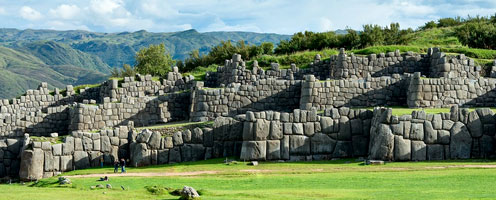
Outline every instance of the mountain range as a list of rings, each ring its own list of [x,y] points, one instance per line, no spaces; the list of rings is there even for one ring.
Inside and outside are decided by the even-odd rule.
[[[21,95],[26,89],[34,88],[41,82],[47,82],[50,87],[57,87],[61,88],[68,84],[77,85],[98,83],[107,79],[113,67],[120,67],[124,64],[134,65],[134,55],[138,50],[151,44],[164,43],[174,59],[185,59],[192,50],[199,49],[201,53],[207,53],[212,47],[217,45],[222,41],[236,41],[243,40],[249,44],[259,44],[263,42],[272,42],[276,45],[280,40],[289,39],[291,35],[285,35],[265,33],[239,32],[209,32],[201,33],[193,29],[179,32],[155,33],[145,31],[113,33],[103,33],[74,30],[69,31],[39,30],[28,29],[24,30],[2,28],[0,32],[0,98],[11,98]]]

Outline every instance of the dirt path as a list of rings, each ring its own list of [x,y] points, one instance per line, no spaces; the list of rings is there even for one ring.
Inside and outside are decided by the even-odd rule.
[[[137,172],[131,173],[119,173],[99,174],[93,174],[81,175],[67,176],[70,177],[78,178],[97,177],[102,177],[106,176],[111,177],[120,177],[124,176],[137,177],[143,177],[164,176],[191,176],[207,174],[215,174],[219,172],[217,171],[196,171],[192,172],[147,172],[135,173]]]
[[[190,172],[139,172],[125,173],[123,174],[119,173],[99,174],[95,174],[79,175],[67,176],[70,177],[79,178],[98,177],[102,177],[106,176],[111,177],[120,177],[124,176],[133,177],[158,177],[181,176],[193,176],[209,174],[218,174],[222,171],[192,171]],[[496,165],[450,165],[446,166],[440,166],[424,167],[424,169],[436,169],[459,168],[496,168]],[[239,172],[252,173],[269,173],[286,172],[282,170],[256,169],[246,169],[242,170],[239,170]],[[387,167],[384,169],[391,170],[411,170],[411,168],[393,167]],[[314,169],[309,172],[326,172],[326,170],[322,169]]]

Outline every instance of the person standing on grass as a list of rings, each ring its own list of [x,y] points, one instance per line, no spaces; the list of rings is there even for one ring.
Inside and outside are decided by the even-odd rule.
[[[102,155],[100,158],[101,169],[102,168],[104,167],[104,159]]]
[[[117,173],[119,168],[119,164],[118,160],[115,160],[114,163],[114,173]]]
[[[121,173],[125,173],[126,172],[125,168],[126,162],[124,158],[122,158],[120,163],[121,167]]]

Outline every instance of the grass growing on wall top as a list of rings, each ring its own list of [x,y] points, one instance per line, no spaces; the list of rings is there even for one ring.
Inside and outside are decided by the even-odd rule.
[[[450,108],[416,108],[396,107],[391,107],[392,109],[392,114],[397,116],[406,115],[410,115],[414,111],[424,110],[427,114],[450,113]],[[351,108],[354,109],[363,109],[372,110],[375,108],[373,107],[365,107],[363,108]],[[469,111],[473,111],[477,109],[478,108],[469,108],[468,107]],[[490,108],[492,111],[496,113],[496,108],[492,107],[494,108]],[[464,108],[459,108],[462,109]]]
[[[35,136],[31,136],[29,137],[31,141],[40,142],[50,142],[52,144],[58,144],[63,143],[64,140],[66,136],[51,137]]]
[[[204,81],[205,79],[206,72],[216,72],[218,67],[218,65],[211,65],[207,67],[205,67],[201,66],[197,67],[191,71],[183,74],[184,76],[193,75],[197,81]]]
[[[175,122],[172,122],[164,124],[152,125],[153,126],[140,127],[136,127],[137,130],[150,129],[159,129],[171,127],[179,127],[197,125],[211,125],[215,122],[214,121],[200,122],[179,121]]]

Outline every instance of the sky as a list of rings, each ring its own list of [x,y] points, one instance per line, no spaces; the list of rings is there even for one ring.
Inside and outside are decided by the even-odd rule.
[[[496,0],[348,0],[339,1],[335,0],[133,0],[0,0],[0,28],[72,30],[85,30],[99,32],[117,32],[146,30],[152,32],[172,32],[193,29],[203,32],[218,31],[244,31],[270,33],[289,34],[306,30],[319,32],[349,28],[360,30],[363,24],[376,24],[385,26],[393,22],[399,22],[402,28],[416,28],[431,20],[436,20],[443,17],[468,16],[488,16],[496,14]]]

